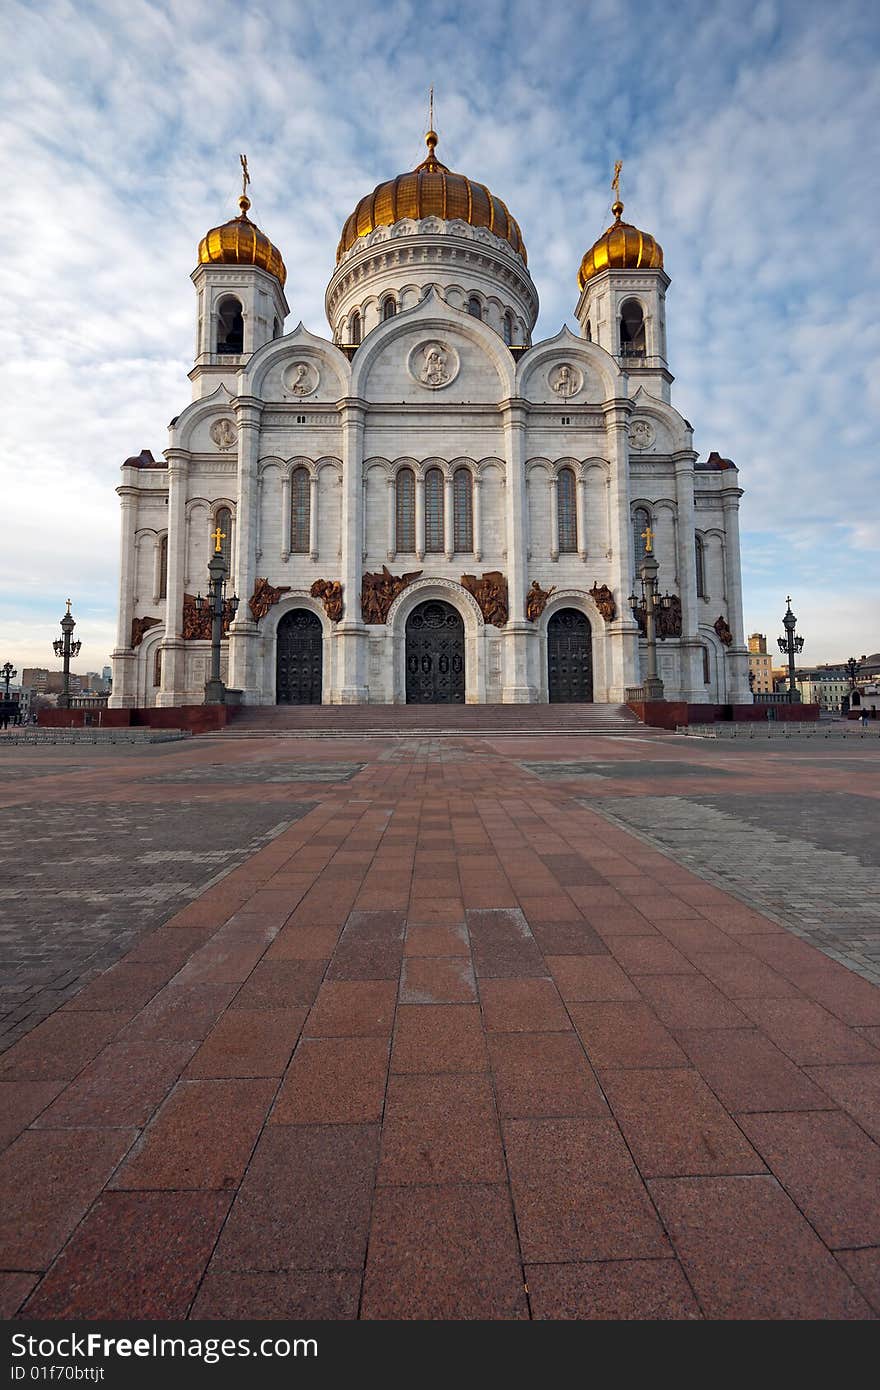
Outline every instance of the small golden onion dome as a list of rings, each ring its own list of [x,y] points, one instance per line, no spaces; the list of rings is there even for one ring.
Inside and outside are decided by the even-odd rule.
[[[435,151],[438,140],[437,133],[431,130],[426,134],[427,158],[414,170],[382,183],[360,201],[344,225],[336,256],[337,264],[361,236],[366,236],[379,226],[391,226],[405,218],[418,220],[431,217],[447,220],[460,220],[477,227],[484,227],[507,241],[527,264],[527,256],[519,226],[503,202],[492,194],[488,188],[450,170],[437,160]]]
[[[283,288],[286,278],[286,269],[279,251],[268,238],[246,215],[251,204],[246,195],[239,197],[240,215],[221,226],[210,229],[199,245],[198,258],[200,264],[253,265],[275,276]]]
[[[623,204],[618,200],[611,206],[616,220],[584,255],[578,274],[578,283],[581,290],[590,279],[606,269],[663,269],[663,254],[661,246],[650,234],[622,221]]]

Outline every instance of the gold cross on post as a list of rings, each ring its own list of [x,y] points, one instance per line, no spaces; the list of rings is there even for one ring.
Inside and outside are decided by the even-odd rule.
[[[653,546],[654,532],[649,522],[645,530],[641,534],[640,538],[644,539],[646,543],[645,548],[646,555],[653,553]]]
[[[218,525],[213,533],[211,533],[211,539],[215,542],[214,553],[217,554],[222,553],[222,541],[226,539],[226,533],[223,533],[219,525]]]
[[[243,184],[242,187],[242,196],[246,196],[247,185],[252,181],[249,174],[246,155],[240,153],[240,160],[242,171]]]
[[[73,602],[69,599],[66,600],[67,609],[67,613],[70,614],[72,603]]]
[[[620,176],[622,169],[622,161],[616,160],[614,168],[614,175],[611,184],[612,189],[615,195],[615,201],[620,201]]]

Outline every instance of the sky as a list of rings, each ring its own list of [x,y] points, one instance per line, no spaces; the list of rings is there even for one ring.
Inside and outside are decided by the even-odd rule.
[[[880,160],[880,6],[869,0],[560,0],[480,0],[480,4],[420,0],[124,0],[5,0],[1,15],[0,138],[6,157],[0,293],[7,330],[0,437],[0,662],[57,666],[50,647],[69,596],[83,648],[75,670],[101,670],[114,646],[118,580],[120,464],[144,447],[161,456],[168,422],[189,401],[196,300],[190,280],[201,235],[236,212],[240,151],[249,155],[253,217],[281,249],[288,269],[289,327],[328,334],[322,301],[342,224],[362,194],[423,158],[428,87],[434,83],[440,158],[503,197],[522,228],[542,308],[533,341],[573,328],[580,257],[610,222],[610,173],[620,157],[625,216],[661,241],[668,275],[667,320],[674,403],[692,424],[701,458],[716,449],[740,468],[745,627],[775,640],[791,593],[807,664],[879,650],[880,396]]]

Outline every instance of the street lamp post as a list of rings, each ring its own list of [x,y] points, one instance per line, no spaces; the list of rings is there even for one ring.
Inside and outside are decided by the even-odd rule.
[[[10,696],[10,682],[18,673],[8,660],[1,669],[0,667],[0,672],[5,682],[5,698],[8,703]]]
[[[854,658],[849,658],[846,663],[846,669],[850,684],[850,689],[848,694],[842,704],[843,711],[846,712],[851,708],[860,704],[860,698],[857,691],[856,680],[858,672],[860,668],[860,662]]]
[[[651,701],[664,699],[664,689],[662,680],[658,675],[657,658],[656,612],[658,608],[670,609],[672,598],[668,593],[660,597],[658,590],[659,566],[653,552],[653,530],[649,523],[641,536],[645,541],[645,554],[641,563],[639,574],[642,590],[641,603],[638,594],[632,593],[628,598],[634,613],[643,610],[645,618],[645,634],[647,646],[647,673],[644,683],[645,699]]]
[[[53,641],[53,648],[56,656],[63,658],[63,682],[62,693],[59,699],[59,708],[69,708],[70,704],[69,682],[70,678],[70,659],[79,655],[81,648],[81,641],[72,639],[72,634],[76,624],[71,613],[71,600],[67,599],[67,610],[61,621],[62,638]]]
[[[209,594],[207,600],[199,593],[195,601],[197,611],[201,614],[207,601],[211,617],[211,638],[212,650],[211,675],[205,686],[205,704],[225,704],[226,688],[220,676],[221,642],[224,613],[227,608],[231,616],[235,616],[240,601],[235,594],[227,601],[224,594],[229,571],[222,550],[222,542],[226,537],[218,525],[211,537],[215,547],[209,563]]]
[[[779,650],[788,657],[788,703],[799,703],[801,698],[800,693],[797,688],[795,674],[795,654],[800,653],[803,648],[805,639],[801,636],[795,636],[795,631],[797,620],[791,609],[791,600],[790,596],[786,599],[787,609],[782,621],[786,631],[786,635],[777,639]]]

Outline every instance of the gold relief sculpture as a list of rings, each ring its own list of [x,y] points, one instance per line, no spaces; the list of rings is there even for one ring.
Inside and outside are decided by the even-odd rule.
[[[266,578],[256,578],[254,591],[249,601],[249,607],[255,621],[259,622],[265,617],[271,607],[278,602],[282,594],[290,590],[290,586],[271,586]]]
[[[534,622],[540,618],[550,598],[555,591],[557,586],[552,586],[548,589],[543,589],[537,580],[533,580],[526,598],[526,616],[529,621]]]
[[[733,634],[727,622],[723,616],[719,616],[714,624],[714,629],[724,647],[730,647],[733,643]]]
[[[506,579],[501,571],[483,572],[482,577],[466,574],[461,576],[461,584],[473,596],[481,610],[485,622],[500,628],[506,625],[508,618],[508,592]]]
[[[184,593],[182,633],[184,640],[211,640],[212,618],[209,600],[204,600],[201,612],[197,608],[195,595]],[[222,622],[222,637],[226,636],[234,616],[230,600],[225,600]]]
[[[408,585],[421,576],[422,570],[398,576],[393,575],[384,564],[381,572],[365,572],[362,577],[361,609],[363,621],[368,624],[380,625],[386,622],[388,612],[395,599]]]
[[[600,586],[595,582],[589,592],[594,601],[599,612],[606,622],[613,622],[617,615],[616,604],[612,590],[605,584]]]
[[[312,597],[321,599],[326,615],[331,622],[339,622],[343,615],[343,587],[340,582],[318,579],[311,585],[310,592]]]
[[[145,633],[163,621],[158,617],[146,616],[144,617],[133,617],[131,623],[131,638],[130,645],[132,649],[136,648],[142,643]]]

